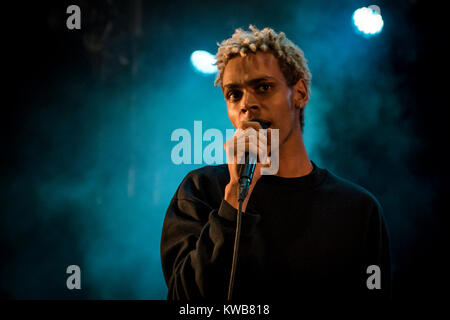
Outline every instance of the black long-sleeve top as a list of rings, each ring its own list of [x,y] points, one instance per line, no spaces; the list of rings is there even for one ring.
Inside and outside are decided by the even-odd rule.
[[[262,176],[255,186],[242,217],[239,258],[234,287],[233,298],[270,299],[385,298],[390,298],[391,284],[390,253],[388,237],[381,206],[375,197],[362,187],[343,179],[313,163],[313,171],[308,175],[297,178],[285,178],[268,175]],[[230,181],[227,164],[216,166],[208,166],[192,171],[184,178],[169,205],[164,222],[161,241],[162,266],[168,289],[168,299],[196,299],[226,300],[231,269],[237,212],[224,198],[225,185]],[[381,289],[368,289],[367,280],[374,271],[366,272],[369,265],[378,265],[381,271]]]

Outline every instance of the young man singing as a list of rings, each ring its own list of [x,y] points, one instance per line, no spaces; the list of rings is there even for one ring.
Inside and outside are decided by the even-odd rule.
[[[227,296],[234,245],[238,204],[238,168],[236,151],[241,147],[254,155],[271,154],[270,131],[278,128],[278,172],[273,175],[263,175],[260,170],[267,165],[258,161],[246,200],[242,207],[242,222],[239,249],[239,262],[236,269],[233,298],[290,299],[350,299],[390,297],[390,259],[388,237],[381,206],[374,196],[363,188],[319,167],[309,159],[303,141],[304,109],[308,101],[311,76],[302,50],[281,34],[269,28],[259,30],[250,25],[251,32],[237,29],[234,35],[220,44],[216,57],[219,71],[215,84],[220,86],[226,100],[228,115],[234,127],[238,129],[232,139],[225,143],[228,163],[224,165],[208,166],[190,172],[184,179],[175,194],[167,211],[162,232],[161,249],[163,270],[168,287],[168,299],[206,299],[225,300]],[[260,122],[268,126],[268,136],[251,129],[261,129]]]

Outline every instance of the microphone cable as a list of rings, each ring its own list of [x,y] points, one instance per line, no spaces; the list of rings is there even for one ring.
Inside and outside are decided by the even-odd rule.
[[[230,301],[232,298],[236,269],[238,260],[239,244],[241,230],[241,226],[242,210],[243,200],[239,199],[239,207],[237,215],[236,228],[233,254],[232,265],[230,278],[228,292],[228,296],[227,300]]]
[[[228,300],[232,299],[235,277],[238,259],[239,248],[241,228],[242,216],[242,209],[243,203],[247,196],[253,176],[256,165],[256,159],[251,159],[249,154],[247,152],[245,155],[245,164],[240,167],[239,173],[240,177],[239,179],[238,202],[238,210],[236,222],[236,226],[234,246],[232,264],[229,286],[228,291]]]

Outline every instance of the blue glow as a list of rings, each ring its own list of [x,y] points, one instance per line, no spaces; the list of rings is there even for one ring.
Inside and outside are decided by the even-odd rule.
[[[380,33],[383,27],[384,23],[382,18],[378,7],[374,6],[366,7],[357,9],[353,14],[352,19],[354,24],[358,30],[364,34],[369,36],[374,35]]]
[[[191,62],[195,69],[200,72],[206,74],[212,74],[217,72],[218,70],[216,66],[213,64],[217,61],[216,60],[215,56],[208,52],[203,50],[196,50],[198,51],[194,51],[191,55]]]

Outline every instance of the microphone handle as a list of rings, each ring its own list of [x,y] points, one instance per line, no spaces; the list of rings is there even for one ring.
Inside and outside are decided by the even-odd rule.
[[[247,196],[250,185],[253,178],[254,173],[256,165],[256,161],[252,161],[252,163],[250,163],[250,157],[248,152],[246,152],[245,155],[245,163],[240,167],[239,178],[239,201],[244,201]]]
[[[250,156],[248,152],[245,153],[245,161],[243,165],[241,165],[239,173],[239,201],[243,202],[247,196],[249,189],[253,176],[255,170],[256,162],[256,156],[251,163],[250,160]],[[260,124],[263,129],[267,129],[267,124],[260,120],[253,120]]]

